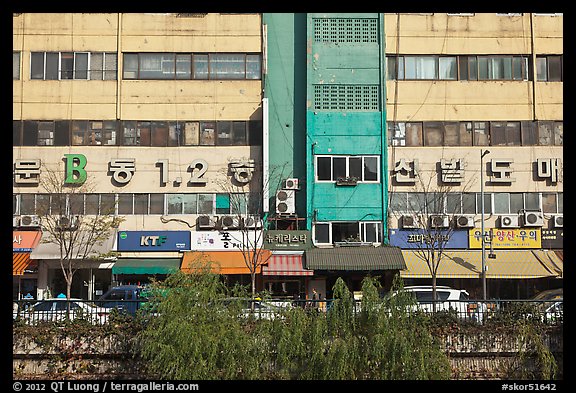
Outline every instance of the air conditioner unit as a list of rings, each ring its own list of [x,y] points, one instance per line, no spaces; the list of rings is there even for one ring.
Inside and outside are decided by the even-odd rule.
[[[284,185],[283,189],[288,190],[299,190],[299,179],[295,178],[289,178],[284,181]]]
[[[218,221],[218,227],[224,229],[228,229],[239,228],[240,224],[240,220],[239,217],[235,216],[221,216],[219,220]]]
[[[17,217],[13,217],[13,228],[16,228],[20,226],[20,217],[16,216]]]
[[[276,193],[276,214],[295,214],[295,190],[281,190]]]
[[[449,217],[446,215],[431,215],[430,218],[430,226],[433,228],[447,228],[449,225]]]
[[[402,228],[410,229],[415,228],[417,228],[416,218],[414,216],[408,215],[405,215],[401,216],[401,224]]]
[[[41,223],[41,220],[39,216],[35,215],[23,215],[22,217],[21,215],[20,226],[23,227],[40,227]]]
[[[218,221],[218,217],[214,216],[204,215],[203,216],[199,216],[197,219],[197,227],[200,229],[211,229],[216,227]]]
[[[458,215],[456,216],[455,217],[455,224],[457,228],[475,228],[474,215]]]
[[[262,228],[262,220],[259,216],[255,215],[250,215],[243,219],[243,224],[245,228]]]
[[[524,212],[523,219],[523,226],[526,227],[542,227],[544,222],[543,215],[541,212],[535,211],[526,211],[528,212]]]
[[[58,217],[57,228],[57,229],[62,230],[73,230],[78,228],[79,218],[76,216],[63,216],[59,218]]]
[[[500,217],[499,215],[500,223],[500,227],[503,228],[518,228],[520,227],[519,220],[519,216],[517,215],[501,215]]]
[[[556,228],[563,228],[563,214],[552,215],[553,225],[553,227]]]

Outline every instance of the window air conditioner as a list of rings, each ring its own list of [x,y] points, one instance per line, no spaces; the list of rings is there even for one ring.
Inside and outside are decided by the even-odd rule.
[[[76,216],[63,216],[59,218],[58,217],[57,228],[57,229],[62,230],[72,230],[77,229],[79,221],[79,218]]]
[[[288,190],[299,190],[299,179],[295,178],[289,178],[284,181],[284,185],[283,189]]]
[[[218,227],[224,229],[231,229],[240,227],[239,223],[240,221],[238,217],[232,216],[221,216],[219,220],[218,221]]]
[[[499,217],[500,221],[500,228],[518,228],[520,227],[519,222],[519,216],[517,215],[502,215]]]
[[[455,217],[455,223],[457,228],[475,228],[474,215],[458,215],[456,216]]]
[[[402,216],[401,217],[401,224],[402,228],[410,229],[417,228],[417,225],[415,217],[410,215],[404,215]]]
[[[295,190],[281,190],[276,193],[276,214],[295,214]]]
[[[524,216],[523,226],[526,227],[542,227],[544,222],[542,213],[538,211],[526,211],[528,212],[524,212]]]
[[[553,215],[552,220],[553,218],[553,227],[556,228],[563,228],[563,214],[556,214],[558,215]]]
[[[262,220],[259,216],[255,215],[250,215],[243,219],[244,227],[247,228],[261,228],[262,226]]]
[[[20,225],[22,227],[40,227],[41,220],[39,216],[35,215],[23,215],[25,216],[21,216]]]
[[[430,226],[433,228],[447,228],[449,225],[449,220],[448,216],[444,215],[431,215],[430,218]]]
[[[215,228],[217,223],[217,217],[205,215],[197,217],[197,227],[200,229],[208,229]]]

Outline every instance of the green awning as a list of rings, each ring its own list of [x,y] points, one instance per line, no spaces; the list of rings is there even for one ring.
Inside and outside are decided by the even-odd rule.
[[[149,259],[132,258],[128,259],[118,259],[112,268],[112,274],[169,274],[180,269],[181,260],[173,258],[161,258]]]
[[[305,257],[306,269],[315,270],[339,270],[362,271],[387,270],[400,270],[407,269],[402,252],[400,248],[396,247],[383,246],[379,247],[365,247],[361,246],[358,247],[314,248],[305,252]]]

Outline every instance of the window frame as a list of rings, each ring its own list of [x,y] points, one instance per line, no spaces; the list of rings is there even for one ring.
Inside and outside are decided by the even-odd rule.
[[[314,181],[317,183],[336,183],[338,176],[334,177],[334,159],[345,159],[345,167],[346,177],[350,177],[350,159],[356,159],[360,158],[361,178],[356,182],[360,183],[377,184],[381,182],[381,156],[377,155],[329,155],[319,154],[314,156]],[[377,180],[365,180],[366,176],[365,169],[365,158],[376,158],[377,162]],[[330,158],[330,180],[319,180],[318,172],[319,166],[318,162],[319,158]]]

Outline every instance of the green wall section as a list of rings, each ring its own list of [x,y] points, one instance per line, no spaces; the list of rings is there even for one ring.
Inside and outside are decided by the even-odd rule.
[[[379,184],[366,183],[355,186],[337,186],[333,183],[315,183],[314,156],[323,154],[334,155],[380,155],[384,161],[385,135],[384,95],[382,89],[385,56],[381,46],[383,35],[380,33],[378,42],[369,43],[315,42],[314,37],[314,18],[378,18],[379,29],[383,29],[382,20],[378,14],[308,14],[308,44],[307,57],[309,66],[307,72],[307,101],[306,122],[308,137],[307,162],[309,163],[307,181],[308,195],[307,204],[309,212],[308,228],[312,228],[313,221],[382,221],[385,216],[384,188],[386,172],[382,170]],[[380,85],[380,111],[314,111],[314,88],[315,84]],[[381,160],[381,169],[387,166]]]
[[[306,217],[306,132],[305,108],[306,102],[306,15],[290,13],[263,13],[263,22],[267,30],[267,73],[264,77],[264,97],[268,98],[269,106],[269,164],[270,176],[269,185],[270,197],[273,198],[283,179],[290,178],[299,178],[302,189],[296,193],[296,209],[299,216]],[[271,199],[270,212],[274,209],[273,199]]]

